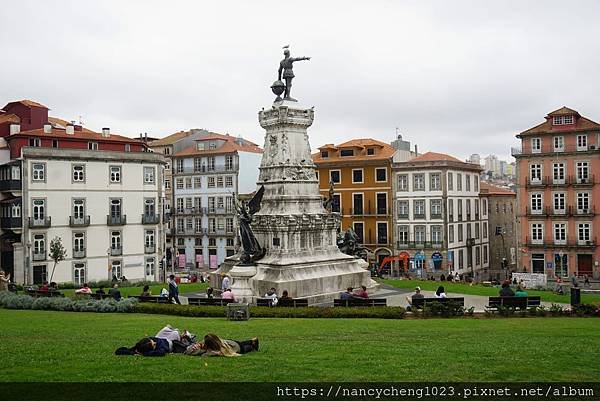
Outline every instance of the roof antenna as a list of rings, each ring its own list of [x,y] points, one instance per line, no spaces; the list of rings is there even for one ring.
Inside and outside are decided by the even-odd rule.
[[[82,117],[83,116],[79,115],[79,125],[83,126],[84,123],[83,122]]]

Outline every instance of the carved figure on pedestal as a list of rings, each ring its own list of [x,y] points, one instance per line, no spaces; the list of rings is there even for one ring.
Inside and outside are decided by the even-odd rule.
[[[254,262],[260,259],[264,256],[266,251],[258,242],[251,229],[251,224],[253,215],[260,210],[260,205],[264,192],[264,186],[261,186],[254,196],[249,202],[243,201],[240,202],[236,196],[235,201],[235,205],[238,216],[241,244],[242,242],[242,252],[240,258],[240,265],[254,265]]]
[[[326,209],[328,213],[332,212],[333,201],[334,197],[334,185],[333,181],[330,181],[329,191],[328,193],[328,197],[324,198],[323,203],[324,208]]]
[[[287,134],[283,133],[281,137],[281,150],[283,163],[288,163],[289,161],[289,145],[288,141]]]
[[[358,235],[354,231],[352,228],[349,228],[343,233],[338,234],[337,245],[341,252],[345,253],[345,254],[361,258],[366,259],[368,255],[368,250],[360,244]]]
[[[275,135],[270,135],[269,138],[269,145],[270,143],[269,150],[269,154],[270,160],[269,165],[273,165],[275,159],[278,153],[278,149],[277,136]]]

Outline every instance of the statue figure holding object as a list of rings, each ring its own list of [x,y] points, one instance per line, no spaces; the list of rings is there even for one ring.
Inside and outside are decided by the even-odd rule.
[[[292,85],[292,80],[295,76],[293,72],[293,63],[297,61],[302,61],[312,59],[309,57],[297,57],[295,58],[290,56],[289,46],[284,46],[284,54],[285,58],[280,62],[280,66],[278,72],[278,80],[281,81],[282,77],[285,81],[285,89],[284,100],[296,101],[296,99],[291,98],[290,94]]]

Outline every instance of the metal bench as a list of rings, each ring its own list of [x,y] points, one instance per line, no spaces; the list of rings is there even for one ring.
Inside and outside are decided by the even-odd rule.
[[[535,307],[539,307],[541,304],[541,296],[531,296],[523,297],[511,296],[506,297],[489,297],[488,306],[486,306],[486,310],[491,311],[497,311],[500,307],[519,309],[526,309]]]
[[[464,307],[464,297],[440,298],[433,298],[413,298],[411,306],[418,309],[425,307],[434,303],[443,304],[447,304],[451,303],[458,306]]]
[[[157,303],[166,304],[170,303],[168,297],[156,296],[131,296],[131,295],[127,297],[130,298],[137,298],[140,302]]]
[[[236,301],[229,299],[216,298],[196,297],[188,297],[188,305],[207,306],[225,306],[230,303],[234,303]]]
[[[334,307],[366,307],[383,306],[387,306],[387,300],[384,298],[373,298],[365,299],[354,298],[350,299],[334,299]]]
[[[291,307],[295,308],[302,307],[308,307],[308,299],[279,299],[275,307]],[[257,306],[265,306],[269,307],[273,306],[272,303],[272,299],[266,298],[257,298]]]

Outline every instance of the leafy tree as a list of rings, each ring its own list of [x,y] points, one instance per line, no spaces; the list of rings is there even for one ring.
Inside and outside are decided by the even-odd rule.
[[[66,250],[63,245],[61,237],[55,236],[51,241],[49,251],[51,260],[54,260],[54,264],[50,278],[49,282],[52,282],[54,272],[56,267],[58,263],[66,258],[67,254]]]

